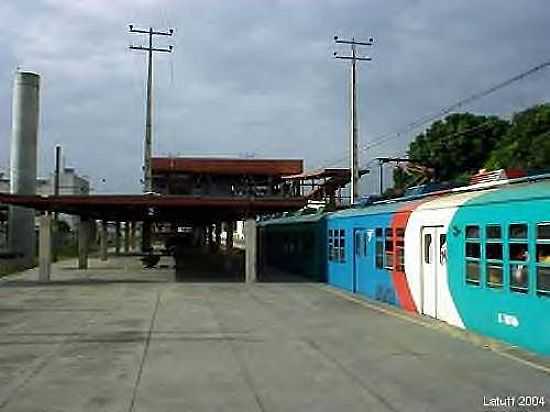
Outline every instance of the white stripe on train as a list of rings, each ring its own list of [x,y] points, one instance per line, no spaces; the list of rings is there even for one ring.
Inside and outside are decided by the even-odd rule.
[[[447,265],[445,260],[437,274],[436,285],[431,289],[430,279],[425,279],[428,273],[423,274],[423,255],[422,234],[423,228],[436,227],[441,227],[441,232],[446,234],[451,221],[459,207],[466,202],[488,192],[486,191],[455,194],[448,196],[443,196],[421,204],[411,213],[405,231],[405,272],[412,297],[419,313],[433,315],[427,308],[426,303],[433,299],[437,318],[450,324],[463,328],[465,327],[450,293],[448,281]],[[436,260],[440,258],[438,249],[432,257]],[[437,296],[430,296],[431,292]]]

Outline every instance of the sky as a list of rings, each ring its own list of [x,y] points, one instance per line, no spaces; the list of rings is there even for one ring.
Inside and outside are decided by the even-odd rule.
[[[360,146],[367,145],[423,116],[550,59],[550,4],[545,0],[103,0],[4,0],[0,1],[0,169],[9,169],[12,86],[16,68],[38,72],[41,76],[41,106],[39,140],[39,174],[45,176],[53,169],[54,145],[62,144],[67,164],[91,179],[94,193],[131,193],[140,191],[145,113],[146,54],[128,49],[129,44],[144,45],[146,37],[128,33],[129,22],[140,28],[175,29],[173,38],[155,37],[157,47],[174,46],[173,54],[157,53],[154,58],[154,155],[304,158],[307,170],[323,166],[346,166],[349,136],[349,63],[331,58],[335,49],[342,55],[350,50],[333,43],[333,36],[363,40],[374,37],[375,45],[361,49],[362,55],[373,57],[359,66],[358,101]],[[550,70],[544,71],[464,108],[469,111],[507,116],[535,104],[550,100]],[[405,155],[407,144],[422,129],[395,135],[385,143],[360,153],[360,164],[367,165],[376,156]],[[364,194],[377,190],[377,174],[375,170],[361,182]]]

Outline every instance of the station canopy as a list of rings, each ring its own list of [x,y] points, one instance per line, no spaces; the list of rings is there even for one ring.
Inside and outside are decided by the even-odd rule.
[[[189,223],[205,223],[223,220],[238,220],[259,215],[300,209],[306,205],[306,199],[302,197],[285,198],[277,197],[225,197],[174,195],[141,194],[133,195],[87,195],[83,196],[65,195],[55,196],[29,195],[21,195],[0,193],[0,204],[14,205],[31,208],[41,211],[63,213],[113,221],[135,221],[148,220],[168,222],[173,221]]]
[[[303,160],[297,159],[248,159],[216,158],[170,157],[152,157],[152,167],[153,173],[183,173],[196,174],[219,175],[247,175],[278,176],[301,173],[303,169]]]

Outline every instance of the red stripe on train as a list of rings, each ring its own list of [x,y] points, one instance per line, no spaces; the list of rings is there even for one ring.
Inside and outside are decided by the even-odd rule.
[[[403,229],[403,235],[409,218],[413,210],[422,202],[420,201],[409,204],[397,210],[392,219],[392,225],[394,252],[394,263],[392,273],[392,281],[400,307],[411,312],[418,312],[408,285],[406,273],[399,266],[399,254],[397,246],[397,229]],[[404,253],[404,250],[400,253]]]

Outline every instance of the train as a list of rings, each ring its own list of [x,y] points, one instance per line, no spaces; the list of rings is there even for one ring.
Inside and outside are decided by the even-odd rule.
[[[273,219],[258,223],[260,266],[262,268],[269,267],[278,269],[288,273],[292,273],[313,281],[327,282],[326,216],[321,213],[300,213],[295,215]]]
[[[279,267],[365,297],[398,306],[404,310],[433,318],[546,356],[550,355],[550,222],[550,175],[546,174],[485,183],[379,202],[338,211],[266,220],[260,223],[259,236],[268,264]]]

